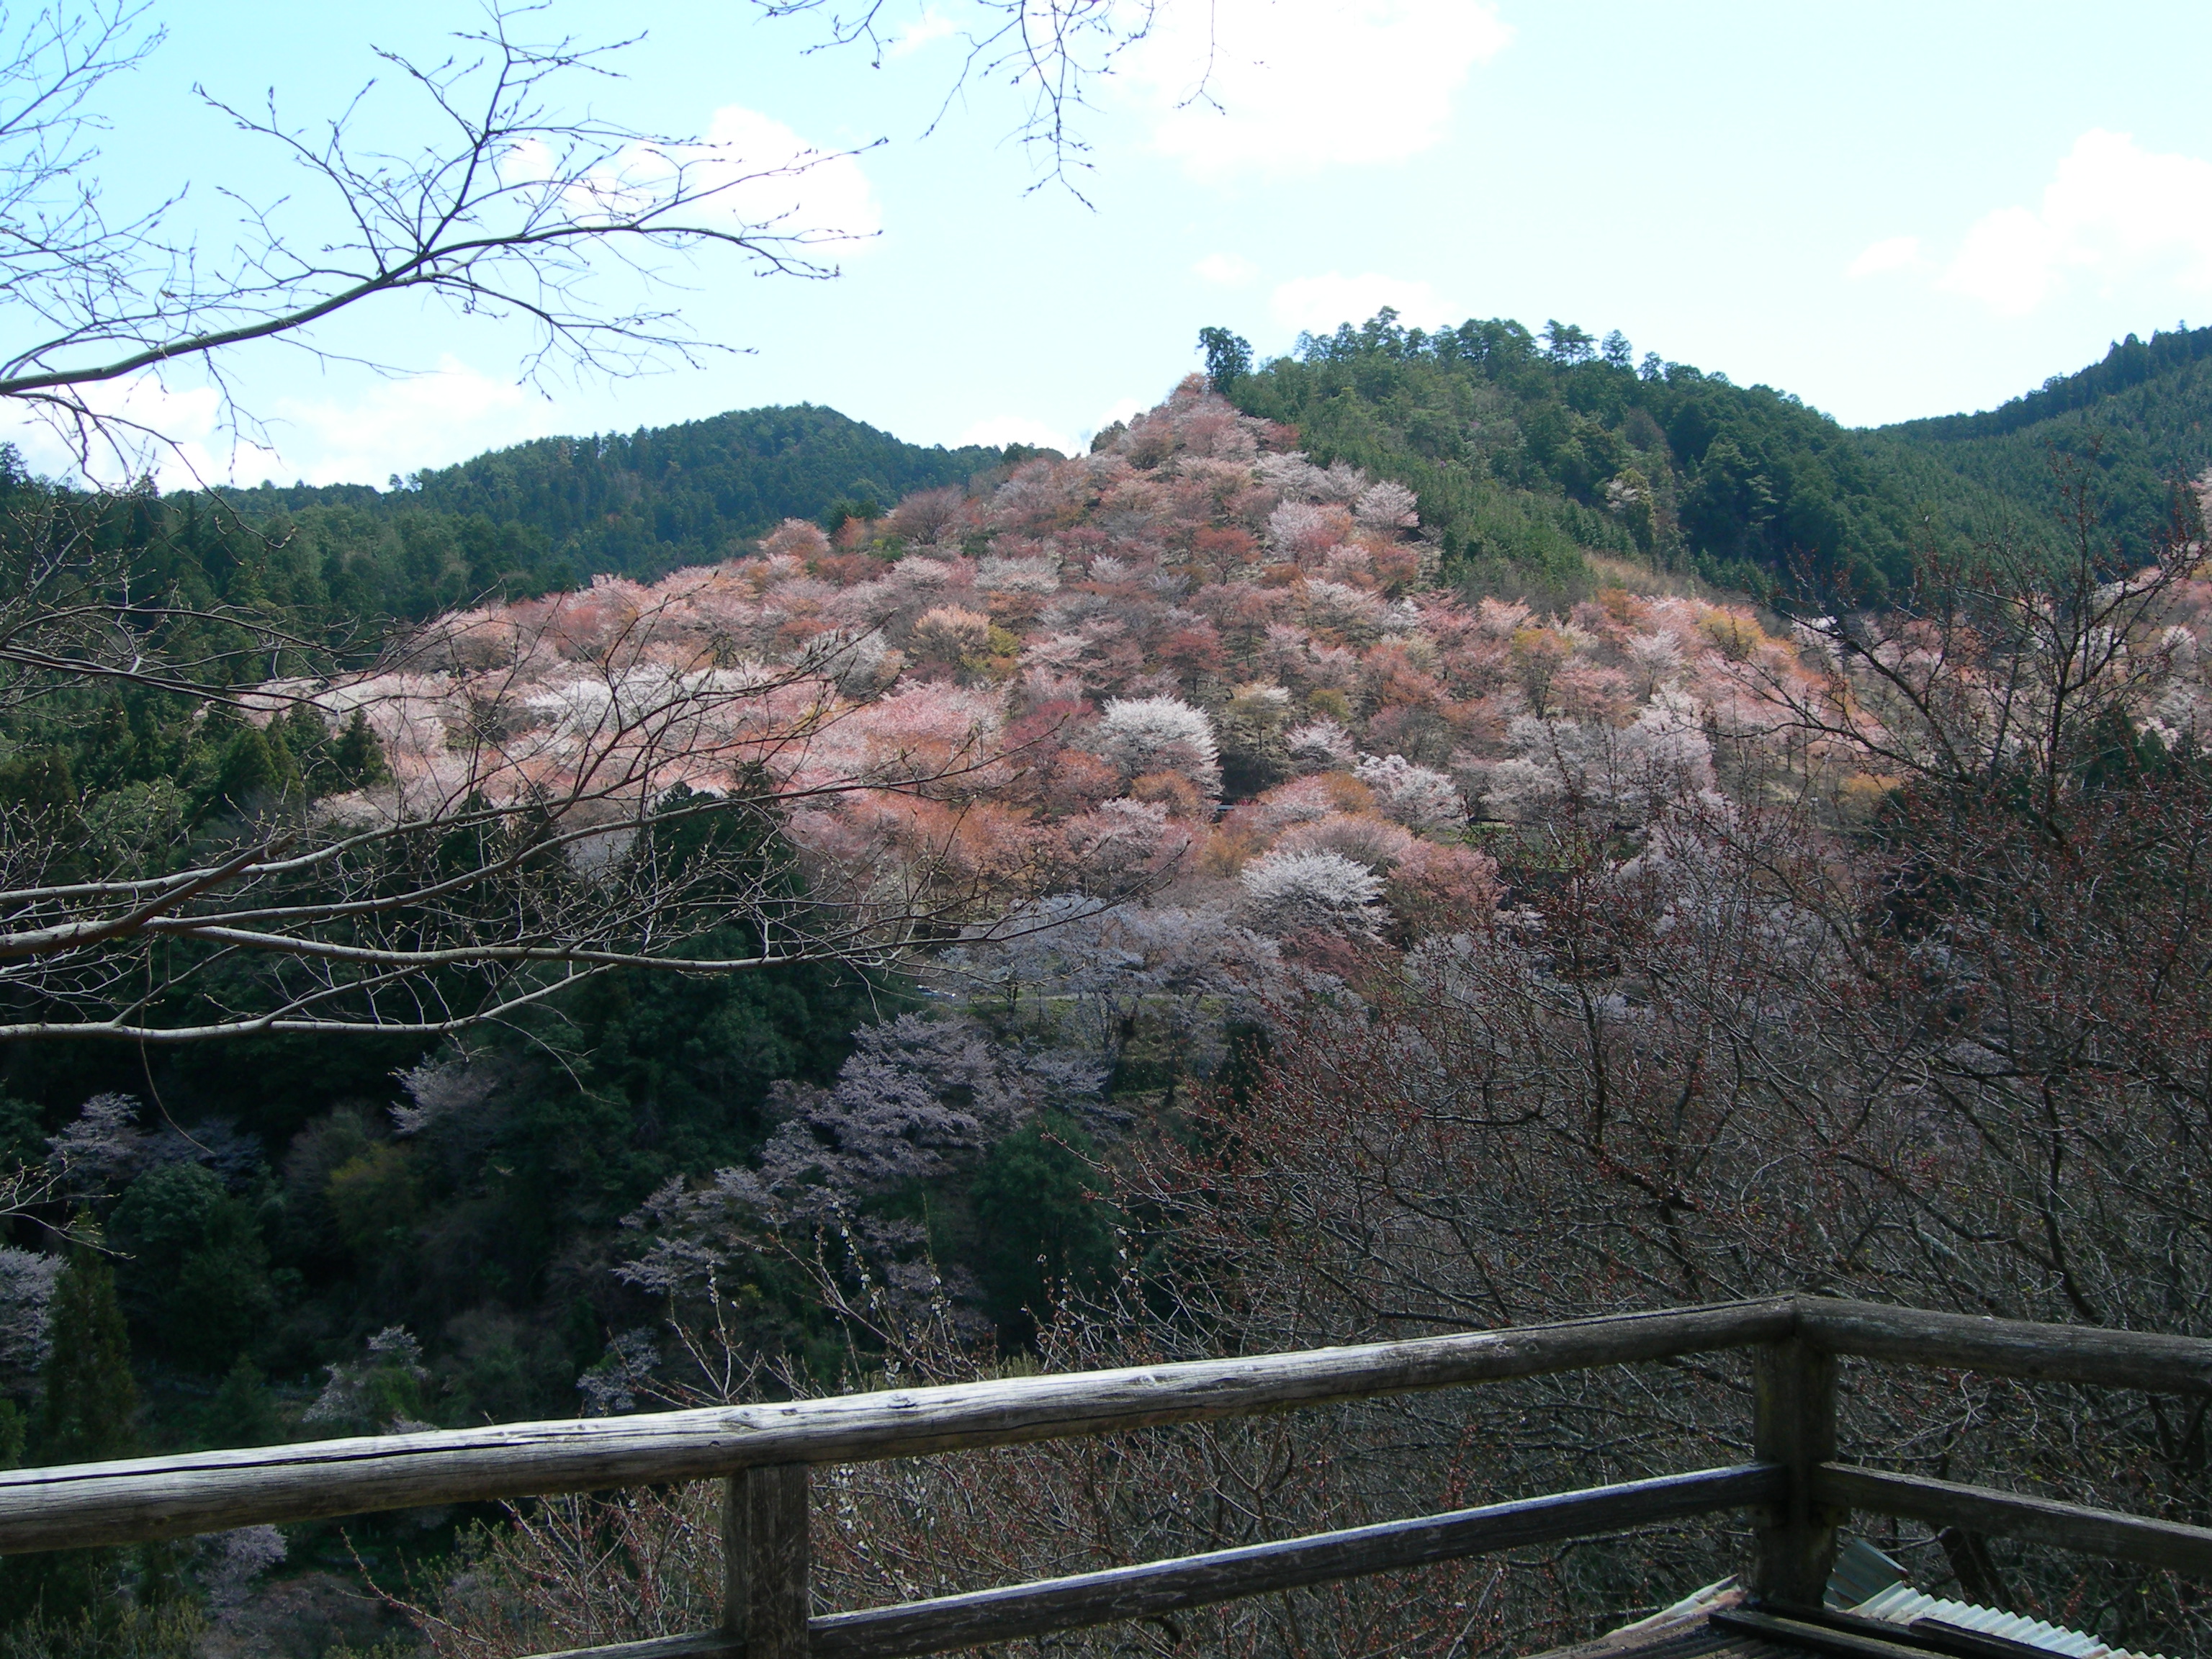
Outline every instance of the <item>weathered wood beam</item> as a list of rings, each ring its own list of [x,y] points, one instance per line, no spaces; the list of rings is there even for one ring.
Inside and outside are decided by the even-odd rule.
[[[1836,1356],[1796,1338],[1762,1347],[1754,1355],[1754,1455],[1784,1469],[1788,1477],[1784,1497],[1759,1516],[1751,1583],[1754,1594],[1767,1600],[1814,1606],[1820,1604],[1837,1550],[1836,1515],[1814,1498],[1810,1479],[1815,1468],[1836,1456]]]
[[[1829,1462],[1814,1471],[1813,1495],[1820,1503],[2030,1540],[2108,1559],[2130,1560],[2201,1577],[2212,1577],[2212,1528],[2109,1511],[2035,1496]]]
[[[1828,1352],[1899,1363],[1973,1370],[2020,1378],[2179,1393],[2212,1392],[2212,1340],[2137,1332],[1984,1318],[1809,1296],[1797,1299],[1799,1335]]]
[[[747,1468],[726,1478],[724,1525],[725,1596],[722,1635],[739,1644],[747,1659],[807,1659],[809,1633],[811,1553],[808,1465],[784,1464]]]
[[[0,1473],[0,1554],[123,1543],[379,1510],[712,1477],[766,1464],[848,1462],[1239,1416],[1252,1413],[1713,1352],[1787,1338],[1796,1316],[1789,1297],[1300,1352],[846,1395],[826,1399],[592,1420],[515,1425]]]
[[[1164,1613],[1261,1594],[1772,1503],[1784,1492],[1784,1472],[1766,1464],[1750,1464],[1664,1477],[958,1595],[814,1618],[809,1625],[811,1659],[901,1659]],[[744,1659],[726,1634],[715,1632],[547,1656],[543,1659]]]

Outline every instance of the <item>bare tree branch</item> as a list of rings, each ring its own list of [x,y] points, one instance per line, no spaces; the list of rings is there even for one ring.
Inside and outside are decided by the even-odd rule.
[[[316,127],[295,125],[270,100],[257,109],[201,94],[243,132],[275,146],[305,177],[306,192],[268,202],[221,190],[240,211],[237,244],[216,260],[167,231],[173,201],[125,223],[101,215],[87,100],[160,44],[159,32],[133,36],[142,9],[110,0],[83,8],[57,0],[0,64],[0,296],[31,326],[0,352],[0,398],[14,398],[65,433],[82,465],[101,446],[128,459],[160,436],[93,395],[101,386],[189,363],[202,368],[221,389],[232,431],[252,423],[231,395],[222,361],[235,347],[280,340],[326,361],[353,361],[323,343],[316,325],[363,302],[412,292],[443,300],[462,314],[523,324],[533,337],[521,360],[526,381],[566,371],[618,375],[726,348],[701,341],[673,307],[605,302],[595,289],[611,276],[665,288],[674,274],[665,259],[721,247],[769,273],[812,279],[836,274],[818,255],[848,235],[757,204],[763,184],[798,179],[833,155],[745,158],[725,145],[567,112],[556,101],[578,79],[608,76],[623,46],[531,41],[517,31],[535,8],[497,6],[450,58],[428,65],[380,51],[392,81],[427,107],[426,138],[397,155],[359,146],[353,130],[379,89],[372,81],[345,110]]]

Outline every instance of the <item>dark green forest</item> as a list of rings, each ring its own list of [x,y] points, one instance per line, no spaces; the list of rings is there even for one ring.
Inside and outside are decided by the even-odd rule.
[[[197,503],[202,516],[228,524],[234,515],[267,541],[262,580],[272,601],[314,614],[420,620],[483,595],[521,598],[576,586],[603,573],[651,580],[680,567],[714,562],[786,518],[818,519],[833,526],[849,516],[874,518],[914,491],[967,483],[1009,459],[999,450],[912,446],[828,409],[804,406],[746,410],[635,434],[541,440],[392,482],[392,487],[264,485]],[[238,554],[227,549],[203,560],[212,576]]]
[[[1638,362],[1626,338],[1553,321],[1538,334],[1511,320],[1474,321],[1431,333],[1404,327],[1387,311],[1363,326],[1302,339],[1296,352],[1250,371],[1249,349],[1220,330],[1208,331],[1216,378],[1242,410],[1292,426],[1318,460],[1346,460],[1415,488],[1424,524],[1440,538],[1447,563],[1480,586],[1534,583],[1537,592],[1572,593],[1584,585],[1582,550],[1615,553],[1753,592],[1806,585],[1878,602],[1910,580],[1917,555],[1959,550],[1983,539],[2047,539],[2069,479],[2081,479],[2117,541],[2139,556],[2166,520],[2173,483],[2212,465],[2206,410],[2212,404],[2212,329],[2127,338],[2101,362],[1991,411],[1866,430],[1846,428],[1791,394],[1646,355]]]
[[[1897,423],[1865,435],[1867,449],[1906,472],[1939,481],[1948,476],[1999,494],[2033,519],[2047,520],[2061,507],[2063,481],[2076,475],[2088,481],[2109,529],[2131,549],[2142,550],[2167,520],[2171,483],[2178,477],[2197,478],[2212,462],[2212,328],[2154,333],[2147,343],[2133,334],[2112,346],[2105,359],[2073,374],[2052,377],[2043,387],[1990,411]]]
[[[167,1443],[212,1443],[234,1435],[220,1387],[240,1351],[270,1377],[305,1378],[386,1324],[438,1334],[442,1421],[562,1410],[610,1326],[583,1291],[608,1231],[663,1179],[740,1158],[757,1143],[770,1083],[833,1075],[857,1024],[898,1002],[895,990],[811,968],[725,981],[604,980],[511,1046],[516,1079],[463,1152],[402,1159],[375,1127],[419,1042],[257,1038],[161,1053],[18,1044],[0,1062],[11,1150],[27,1159],[93,1094],[143,1097],[167,1123],[234,1122],[255,1183],[241,1196],[204,1182],[118,1213],[152,1245],[119,1269],[137,1354],[155,1377],[151,1433]],[[1812,568],[1875,597],[1907,580],[1921,540],[2049,519],[2056,462],[2089,457],[2117,526],[2130,532],[2162,511],[2172,477],[2204,466],[2212,329],[2117,345],[2106,361],[1990,413],[1852,432],[1786,394],[1630,353],[1619,337],[1490,320],[1425,336],[1384,314],[1249,372],[1216,376],[1240,408],[1291,427],[1318,460],[1344,459],[1415,488],[1424,522],[1461,581],[1571,587],[1585,548],[1755,588]],[[914,447],[822,408],[752,410],[628,436],[542,441],[416,476],[396,489],[265,487],[220,497],[145,492],[84,505],[97,538],[147,591],[273,622],[336,658],[372,651],[385,628],[486,593],[533,594],[610,571],[641,577],[734,552],[783,517],[876,517],[911,491],[952,483],[992,487],[1019,454]],[[292,720],[259,730],[150,689],[78,690],[9,716],[0,799],[93,837],[154,819],[206,827],[270,791],[308,797],[354,786],[375,763],[372,744]],[[306,653],[247,654],[243,633],[209,623],[174,645],[234,683],[312,666]],[[12,469],[1,483],[15,520],[55,490]],[[514,1311],[492,1330],[447,1327],[489,1296]]]

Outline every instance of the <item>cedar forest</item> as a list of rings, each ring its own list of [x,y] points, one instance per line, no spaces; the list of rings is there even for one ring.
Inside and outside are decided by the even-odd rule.
[[[212,1042],[11,1040],[0,1073],[0,1146],[25,1193],[0,1255],[0,1450],[17,1464],[610,1412],[1001,1368],[1285,1347],[1808,1287],[1987,1312],[2212,1334],[2212,1265],[2190,1190],[2206,1166],[2204,844],[2212,832],[2212,581],[2199,567],[2196,482],[2212,464],[2212,329],[2154,335],[1990,412],[1852,431],[1800,402],[1559,323],[1408,330],[1388,312],[1267,362],[1208,329],[1205,371],[1082,453],[917,448],[819,407],[757,410],[658,431],[531,443],[391,485],[82,496],[7,465],[0,513],[16,529],[61,520],[191,614],[164,638],[208,690],[110,679],[5,705],[0,786],[21,886],[177,872],[268,829],[404,818],[415,800],[556,796],[605,759],[592,712],[681,692],[681,733],[636,771],[653,806],[751,792],[767,826],[736,863],[808,914],[921,916],[895,946],[711,975],[614,964],[447,1034],[250,1030]],[[507,1515],[491,1507],[286,1528],[117,1561],[9,1562],[0,1597],[58,1632],[118,1571],[190,1641],[258,1617],[287,1583],[373,1581],[412,1612],[343,1626],[346,1641],[483,1655],[685,1629],[683,1494]],[[1242,1542],[1301,1514],[1391,1513],[1395,1492],[1544,1475],[1563,1453],[1478,1449],[1378,1425],[1364,1471],[1274,1428],[1217,1449],[1251,1499],[1243,1516],[1146,1508],[1141,1486],[1201,1478],[1158,1448],[1114,1478],[1012,1453],[988,1473],[1068,1521],[1072,1554],[921,1524],[932,1501],[856,1474],[822,1571],[862,1594]],[[1592,1604],[1668,1601],[1710,1563],[1680,1541],[1527,1565],[1479,1612],[1466,1651],[1578,1633]],[[2089,1587],[2033,1560],[1956,1564],[1927,1545],[1929,1577],[2008,1575],[2011,1596],[2118,1639],[2189,1641],[2204,1613],[2147,1569]],[[2196,1440],[2113,1407],[2070,1427],[2070,1455],[2179,1515],[2212,1500]],[[189,939],[162,948],[167,988],[109,988],[147,1029],[247,1018],[289,988]],[[629,1623],[563,1624],[586,1532],[621,1518]],[[1990,1420],[2029,1411],[2000,1394],[1917,1406],[1932,1457],[1970,1463]],[[24,980],[7,988],[10,1028],[106,1016],[95,994]],[[1462,1631],[1346,1589],[1391,1650],[1445,1652]],[[775,925],[735,908],[672,947],[698,956],[768,955]],[[1676,1410],[1647,1400],[1650,1445],[1607,1452],[1623,1470],[1705,1434],[1692,1377]],[[1243,1653],[1282,1650],[1266,1612],[1223,1610],[1203,1638]],[[1439,1596],[1476,1606],[1476,1568],[1437,1569]]]

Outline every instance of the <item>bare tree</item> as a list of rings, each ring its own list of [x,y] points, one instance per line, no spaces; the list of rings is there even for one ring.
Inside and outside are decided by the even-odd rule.
[[[653,290],[667,285],[670,258],[720,247],[760,270],[810,278],[835,274],[817,255],[840,232],[795,223],[785,211],[750,219],[765,181],[793,179],[827,158],[818,153],[762,159],[737,155],[726,145],[625,126],[566,106],[577,85],[611,75],[620,46],[527,39],[533,8],[492,5],[482,28],[457,35],[454,54],[430,64],[380,51],[388,77],[417,100],[419,142],[394,154],[361,145],[354,130],[379,91],[374,81],[337,115],[302,125],[270,100],[249,108],[202,93],[212,107],[292,162],[307,188],[270,201],[220,186],[239,214],[235,246],[216,254],[170,228],[183,194],[131,218],[111,219],[102,203],[97,94],[157,48],[162,38],[137,0],[52,0],[0,53],[0,289],[15,337],[0,353],[0,396],[38,411],[69,436],[82,462],[97,446],[132,459],[164,436],[94,395],[97,387],[192,364],[214,380],[233,425],[252,422],[233,398],[226,364],[236,347],[277,340],[326,360],[338,356],[319,325],[365,302],[409,294],[441,298],[465,314],[526,325],[526,379],[564,370],[623,374],[670,356],[689,362],[708,349],[674,307],[652,302],[605,304],[596,290],[612,266]]]
[[[251,765],[185,811],[174,787],[90,822],[64,791],[0,812],[0,1035],[172,1042],[247,1031],[441,1033],[514,1013],[582,977],[635,965],[726,973],[797,961],[889,962],[920,933],[973,923],[986,882],[945,868],[928,830],[852,830],[836,850],[793,835],[794,819],[833,825],[848,801],[960,793],[960,777],[989,760],[987,732],[909,754],[874,738],[824,758],[867,714],[845,692],[867,641],[827,641],[801,665],[731,665],[649,601],[609,624],[598,599],[541,605],[528,623],[482,612],[397,644],[371,671],[337,673],[341,641],[298,638],[269,614],[147,588],[111,523],[135,506],[129,494],[81,496],[10,478],[0,546],[0,703],[18,737],[86,716],[94,686],[181,697],[253,753],[351,743],[350,774],[308,779]],[[710,350],[665,297],[687,258],[720,249],[760,271],[813,279],[836,229],[795,222],[775,190],[829,157],[766,156],[599,118],[580,95],[615,72],[620,47],[534,38],[535,8],[495,4],[434,63],[380,52],[384,79],[319,123],[203,97],[294,166],[307,188],[269,201],[218,185],[238,217],[234,245],[214,251],[177,230],[182,195],[121,219],[104,202],[100,102],[162,42],[141,0],[52,0],[0,46],[0,307],[13,339],[0,353],[0,395],[58,427],[88,467],[97,449],[135,468],[172,438],[103,389],[189,367],[214,382],[234,434],[255,428],[228,379],[239,349],[267,340],[326,361],[342,356],[325,325],[358,307],[412,295],[528,330],[523,375],[618,374]],[[356,136],[392,92],[415,100],[410,143],[381,149]]]
[[[799,666],[718,665],[679,579],[677,593],[612,589],[455,617],[410,641],[369,672],[264,685],[235,699],[245,709],[212,818],[148,806],[136,821],[78,823],[68,802],[16,805],[0,813],[0,1038],[114,1038],[173,1044],[247,1031],[438,1033],[513,1014],[587,976],[629,967],[720,975],[811,960],[888,966],[921,939],[952,937],[1025,887],[1018,856],[980,866],[958,856],[962,802],[1007,764],[989,727],[960,726],[918,743],[893,711],[849,696],[840,681],[858,647],[811,652]],[[289,730],[307,748],[349,731],[361,754],[334,793],[303,789],[273,750]]]
[[[1113,75],[1124,55],[1150,39],[1170,0],[969,0],[951,10],[962,56],[928,131],[934,131],[971,84],[1000,82],[1023,103],[1014,137],[1039,160],[1038,185],[1058,184],[1083,201],[1077,177],[1088,168],[1091,147],[1079,124],[1097,82]],[[896,29],[893,19],[905,9],[896,0],[752,0],[769,18],[816,17],[824,24],[820,46],[864,50],[878,67]],[[1210,105],[1218,42],[1212,29],[1213,6],[1205,0],[1207,30],[1205,53],[1194,68],[1186,103]],[[914,23],[951,21],[936,9],[915,8]]]

